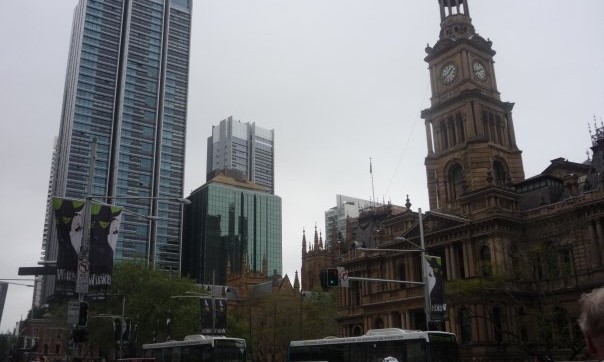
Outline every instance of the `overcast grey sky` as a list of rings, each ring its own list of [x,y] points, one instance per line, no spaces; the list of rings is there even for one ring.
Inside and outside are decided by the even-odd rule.
[[[424,48],[437,42],[439,30],[438,0],[194,0],[191,51],[185,196],[205,182],[206,139],[215,123],[229,116],[275,130],[275,191],[283,200],[283,271],[292,279],[300,266],[302,229],[311,239],[315,225],[324,230],[324,211],[335,205],[336,194],[369,199],[373,193],[368,159],[372,158],[376,199],[402,205],[408,193],[414,208],[428,209],[424,162],[426,142],[420,111],[429,107],[430,91]],[[522,151],[526,177],[535,176],[548,166],[550,160],[561,156],[576,162],[584,162],[590,143],[587,124],[604,117],[604,0],[471,0],[469,4],[474,26],[479,34],[494,41],[497,81],[502,100],[517,103],[513,111],[518,145]],[[0,278],[16,278],[18,266],[35,266],[40,254],[53,137],[58,133],[72,15],[77,0],[0,0],[0,104],[2,128],[0,135],[0,198],[4,207],[0,208]],[[14,328],[16,321],[25,316],[31,304],[31,288],[10,285],[0,332]]]

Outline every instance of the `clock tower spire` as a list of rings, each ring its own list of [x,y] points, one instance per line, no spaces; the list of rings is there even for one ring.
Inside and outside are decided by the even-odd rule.
[[[497,88],[493,58],[495,54],[491,41],[480,36],[472,24],[467,0],[438,0],[441,22],[439,38],[433,47],[427,46],[425,60],[428,64],[431,83],[431,107],[422,111],[421,115],[425,122],[427,138],[428,153],[425,161],[430,205],[430,209],[440,209],[459,214],[468,214],[472,206],[468,204],[469,196],[477,191],[492,187],[503,189],[524,179],[524,174],[521,153],[516,144],[512,115],[513,103],[502,102]]]
[[[440,7],[441,26],[440,39],[447,38],[469,37],[475,34],[475,30],[472,25],[468,5],[466,0],[438,0]]]

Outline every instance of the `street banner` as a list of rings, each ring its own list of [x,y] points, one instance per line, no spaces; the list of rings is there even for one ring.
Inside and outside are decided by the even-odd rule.
[[[215,309],[214,307],[215,315],[215,327],[214,334],[226,334],[227,322],[227,298],[215,298]]]
[[[55,294],[66,296],[74,294],[77,274],[78,257],[84,232],[85,212],[85,201],[59,198],[53,198],[53,207],[55,214],[55,221],[58,243],[57,266],[56,273]]]
[[[444,300],[444,285],[442,259],[439,257],[426,255],[425,260],[425,264],[429,297],[430,311],[430,317],[431,321],[441,321],[445,319],[446,315],[446,304]]]
[[[4,282],[0,282],[0,324],[2,320],[3,311],[5,303],[8,287],[8,283]]]
[[[90,269],[89,286],[93,291],[105,288],[111,284],[111,277],[114,258],[121,220],[122,208],[118,206],[96,203],[91,203],[91,220],[90,251],[89,255],[90,265]]]
[[[122,207],[92,202],[90,206],[91,214],[89,220],[85,214],[85,200],[54,198],[53,203],[58,242],[58,249],[55,294],[59,296],[72,296],[77,291],[87,290],[91,293],[106,288],[111,282],[111,276],[114,255],[118,237],[122,211]],[[84,227],[86,222],[90,222],[90,242],[88,254],[88,258],[85,257],[85,250],[81,250],[84,234]],[[76,284],[78,273],[85,276],[84,280],[79,279],[79,283],[87,283],[89,288],[77,287]]]
[[[214,324],[213,326],[214,316],[214,305],[212,297],[205,297],[200,299],[200,307],[201,329],[201,334],[213,334]]]

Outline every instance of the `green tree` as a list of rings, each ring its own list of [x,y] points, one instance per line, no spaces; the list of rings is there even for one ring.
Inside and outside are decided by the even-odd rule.
[[[229,336],[246,339],[249,358],[269,361],[278,360],[284,360],[290,341],[295,340],[320,338],[336,334],[337,325],[335,319],[335,301],[329,293],[313,293],[313,295],[303,296],[297,292],[278,292],[262,298],[250,300],[240,304],[228,314],[228,332]]]
[[[96,343],[98,348],[104,349],[117,341],[113,331],[113,319],[118,316],[129,318],[131,328],[129,348],[126,354],[135,354],[142,344],[170,339],[181,339],[188,334],[199,333],[200,321],[199,299],[195,297],[204,294],[192,279],[175,276],[163,271],[150,269],[144,264],[137,262],[121,262],[114,267],[111,287],[108,291],[109,298],[103,303],[91,303],[91,311],[89,315],[95,320],[90,323],[91,336],[90,340]]]

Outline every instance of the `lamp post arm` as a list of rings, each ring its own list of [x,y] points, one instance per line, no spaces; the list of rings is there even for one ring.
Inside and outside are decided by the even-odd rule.
[[[394,283],[403,284],[422,285],[422,286],[426,284],[422,282],[407,281],[405,280],[395,280],[387,279],[375,278],[355,277],[348,277],[348,280],[357,281],[364,281],[383,282]]]
[[[356,250],[365,251],[373,251],[378,252],[382,251],[387,252],[424,252],[424,250],[422,249],[398,249],[378,248],[370,248],[358,247],[360,248],[356,248]]]
[[[164,197],[158,196],[160,197],[148,196],[120,196],[98,195],[90,195],[86,198],[93,199],[97,198],[100,199],[112,199],[112,200],[116,199],[121,200],[119,199],[129,200],[127,199],[134,200],[152,200],[167,201],[171,201],[184,204],[191,204],[191,201],[185,198],[177,197]]]

